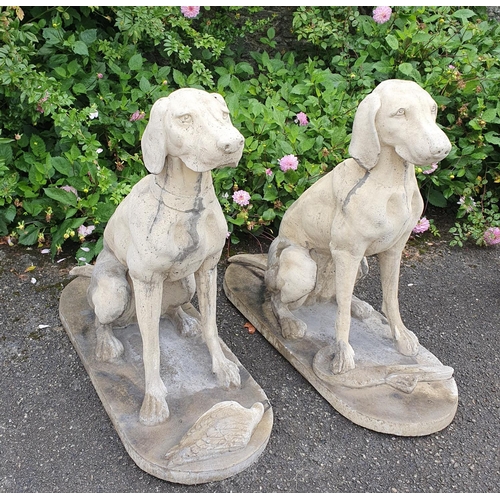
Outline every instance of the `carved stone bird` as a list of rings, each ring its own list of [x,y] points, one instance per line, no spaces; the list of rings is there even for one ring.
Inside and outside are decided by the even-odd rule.
[[[249,409],[244,407],[235,401],[225,401],[215,405],[201,416],[182,438],[179,444],[170,449],[166,456],[169,466],[215,458],[225,453],[237,451],[245,448],[250,440],[255,429],[261,420],[266,409],[263,403],[257,402]],[[269,403],[265,402],[268,408]]]

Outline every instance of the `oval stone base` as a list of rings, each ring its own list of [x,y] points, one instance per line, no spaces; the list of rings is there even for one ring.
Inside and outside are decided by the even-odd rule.
[[[356,369],[340,375],[333,375],[331,368],[333,356],[334,330],[336,310],[336,303],[325,303],[303,306],[293,314],[307,324],[307,333],[302,339],[290,340],[282,337],[279,325],[266,298],[261,268],[266,262],[267,254],[252,259],[260,259],[260,266],[232,263],[227,269],[224,280],[224,289],[227,296],[240,311],[260,332],[314,387],[337,411],[356,424],[378,432],[404,436],[418,436],[430,434],[441,430],[451,423],[457,410],[458,394],[452,368],[444,366],[436,357],[421,345],[417,356],[408,357],[402,355],[395,349],[388,324],[384,317],[373,309],[363,320],[352,318],[350,343],[355,353]]]
[[[139,412],[144,396],[144,369],[142,359],[142,342],[138,326],[134,325],[119,329],[115,329],[114,333],[124,346],[124,354],[116,362],[98,362],[95,357],[95,338],[94,315],[87,302],[86,295],[89,279],[79,276],[63,290],[60,301],[60,318],[89,375],[100,398],[127,452],[139,467],[150,474],[164,480],[185,484],[197,484],[226,479],[242,471],[256,461],[267,445],[273,424],[273,414],[264,392],[224,343],[220,340],[225,356],[239,366],[241,380],[241,388],[225,390],[218,386],[216,378],[211,369],[211,359],[207,348],[201,337],[184,338],[177,334],[169,320],[160,320],[161,376],[168,390],[167,399],[170,415],[165,423],[154,426],[145,426],[139,422]],[[208,459],[191,461],[175,466],[166,459],[166,454],[178,444],[201,415],[223,401],[235,401],[248,410],[255,402],[262,402],[266,409],[246,446],[224,453],[215,453]]]

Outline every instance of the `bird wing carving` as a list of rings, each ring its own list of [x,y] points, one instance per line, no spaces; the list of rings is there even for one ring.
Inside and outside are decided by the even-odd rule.
[[[256,403],[249,409],[245,408],[235,401],[225,401],[215,405],[201,416],[182,438],[179,443],[168,452],[165,457],[170,465],[181,465],[185,463],[210,459],[225,453],[242,449],[247,445],[264,412],[264,406],[260,403]]]

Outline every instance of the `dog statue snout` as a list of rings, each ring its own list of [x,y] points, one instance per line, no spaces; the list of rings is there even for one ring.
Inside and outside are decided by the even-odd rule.
[[[217,147],[222,151],[227,154],[232,154],[237,152],[242,149],[244,144],[244,140],[243,136],[240,135],[229,138],[222,138],[217,141]]]
[[[451,150],[451,145],[447,139],[446,141],[446,145],[445,143],[437,144],[432,145],[430,149],[431,154],[437,157],[439,157],[443,158],[447,156]]]

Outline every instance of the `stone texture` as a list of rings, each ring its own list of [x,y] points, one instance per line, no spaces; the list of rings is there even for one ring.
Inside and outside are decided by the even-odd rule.
[[[224,290],[228,298],[257,329],[315,388],[337,411],[355,423],[377,432],[405,436],[421,436],[436,432],[446,427],[453,419],[457,409],[458,399],[457,385],[452,377],[453,370],[442,365],[439,360],[421,345],[416,356],[403,356],[395,349],[389,327],[384,317],[374,310],[364,320],[352,319],[351,341],[356,355],[356,368],[342,375],[330,375],[332,327],[336,311],[335,303],[326,303],[304,306],[295,311],[296,316],[307,324],[307,333],[302,339],[285,339],[271,308],[261,271],[267,260],[267,254],[257,256],[251,256],[259,265],[241,264],[236,260],[229,265],[224,277]],[[384,375],[381,379],[377,374],[388,366],[397,367],[403,380],[407,377],[404,368],[418,371],[425,380],[415,381],[415,388],[409,392],[388,384]],[[423,367],[431,368],[431,374],[422,373]],[[357,379],[358,387],[354,386],[353,379]]]
[[[127,452],[141,469],[161,479],[184,484],[197,484],[221,480],[240,472],[256,461],[266,447],[273,425],[273,414],[264,392],[221,340],[221,346],[226,356],[239,367],[242,387],[225,390],[220,387],[212,371],[210,355],[201,337],[186,338],[179,335],[167,319],[162,320],[160,326],[161,376],[169,389],[167,397],[170,409],[170,418],[158,426],[145,426],[139,422],[139,413],[145,389],[141,338],[137,325],[116,329],[114,333],[124,346],[123,356],[113,362],[97,361],[95,356],[96,338],[93,323],[93,313],[86,300],[86,293],[89,283],[88,278],[78,277],[63,290],[60,301],[60,318],[93,383],[96,390]],[[172,463],[165,455],[177,445],[200,416],[225,400],[236,402],[244,408],[251,408],[256,402],[264,404],[265,410],[252,430],[247,445],[239,448],[230,448],[184,463]],[[245,430],[237,426],[237,434]]]

